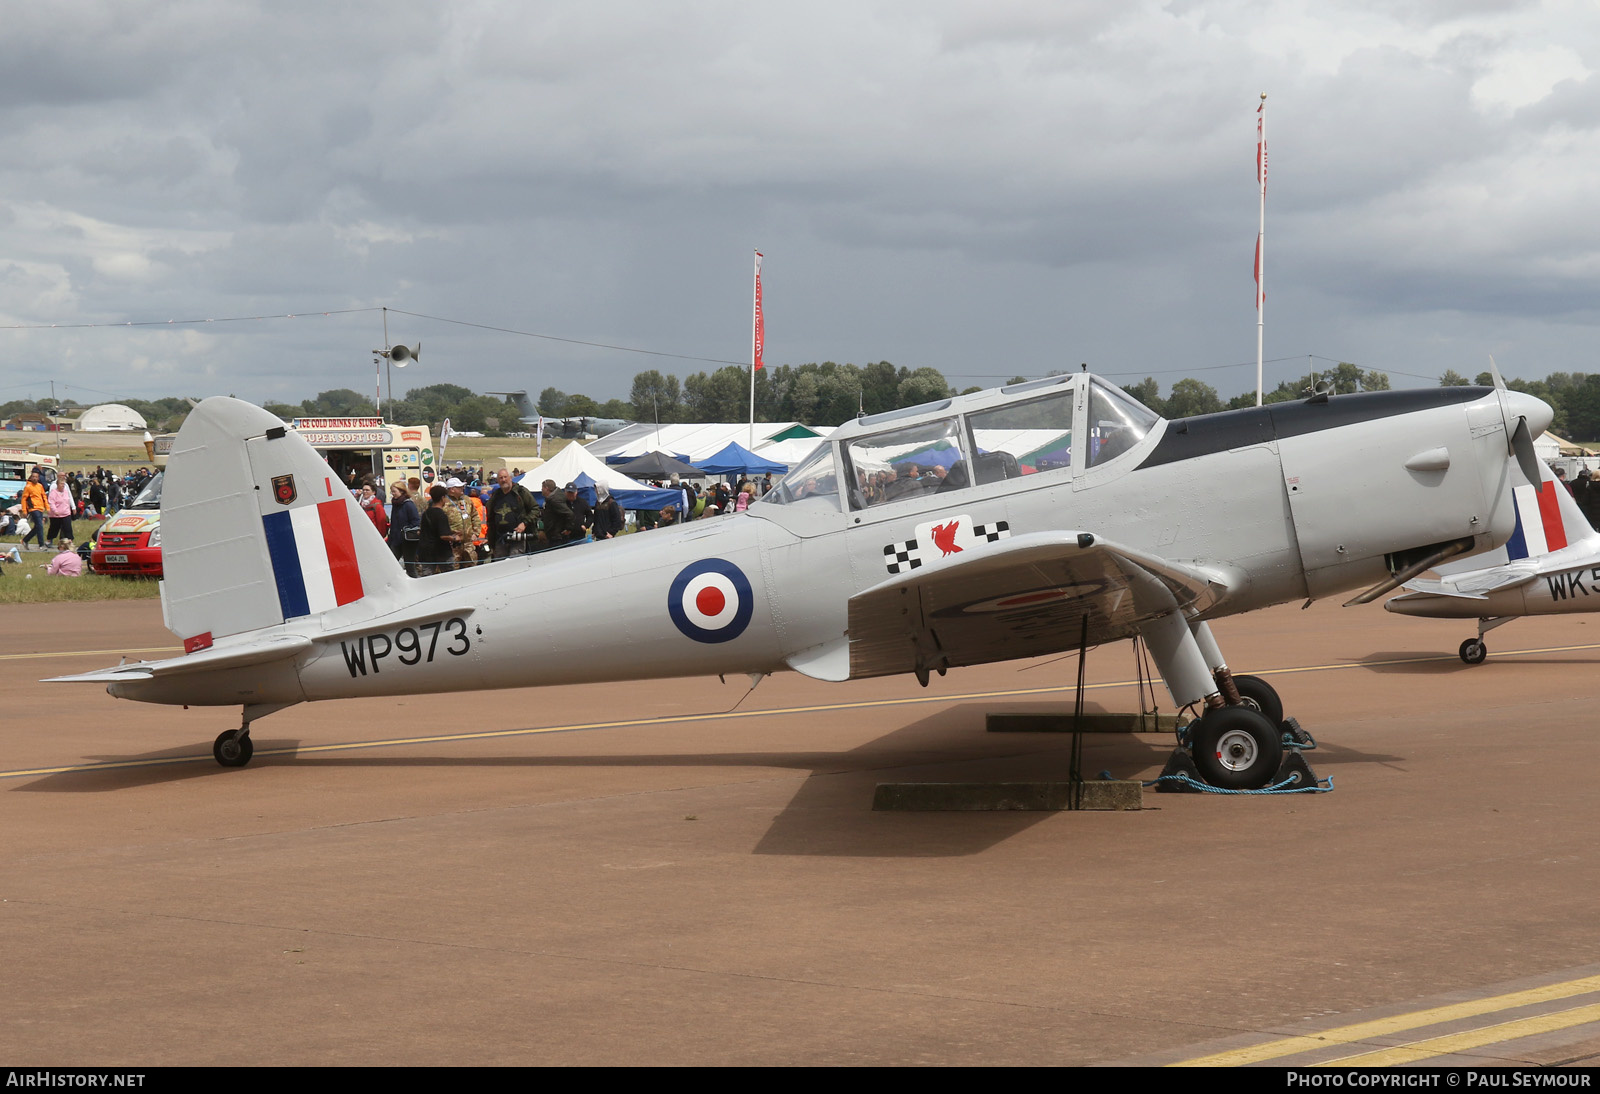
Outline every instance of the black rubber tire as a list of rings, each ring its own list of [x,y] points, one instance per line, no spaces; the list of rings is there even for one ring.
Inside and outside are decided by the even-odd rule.
[[[1466,665],[1474,665],[1481,664],[1487,657],[1487,647],[1481,639],[1466,639],[1461,645],[1457,654]]]
[[[1258,677],[1249,675],[1235,675],[1233,679],[1246,706],[1259,711],[1272,725],[1276,726],[1283,721],[1283,704],[1278,694],[1270,684]]]
[[[1282,762],[1282,742],[1277,726],[1260,713],[1243,705],[1211,709],[1196,723],[1193,737],[1192,754],[1196,768],[1206,782],[1215,787],[1238,790],[1257,789],[1267,786]]]
[[[237,737],[235,731],[225,731],[216,738],[213,747],[213,754],[216,761],[221,766],[231,768],[243,767],[249,763],[253,755],[253,743],[248,735]]]

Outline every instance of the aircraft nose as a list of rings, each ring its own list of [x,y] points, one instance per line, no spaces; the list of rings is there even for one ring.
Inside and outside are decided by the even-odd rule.
[[[1508,430],[1520,416],[1526,420],[1530,436],[1536,437],[1542,434],[1549,426],[1553,418],[1553,410],[1548,404],[1534,396],[1522,392],[1508,391],[1504,394]]]

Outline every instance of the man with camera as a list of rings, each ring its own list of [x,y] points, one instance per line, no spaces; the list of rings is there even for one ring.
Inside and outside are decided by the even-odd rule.
[[[487,500],[489,535],[493,559],[500,559],[525,553],[527,538],[539,518],[539,506],[529,489],[513,481],[510,471],[502,468],[497,474],[497,485]]]

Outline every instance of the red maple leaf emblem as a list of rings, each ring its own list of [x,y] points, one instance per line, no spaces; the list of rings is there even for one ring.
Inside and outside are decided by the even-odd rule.
[[[962,551],[961,547],[954,543],[956,533],[959,528],[959,521],[953,521],[947,524],[934,526],[931,533],[936,547],[942,551],[942,557]]]

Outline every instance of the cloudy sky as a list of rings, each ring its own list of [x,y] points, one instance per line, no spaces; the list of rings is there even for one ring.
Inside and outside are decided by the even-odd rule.
[[[1225,397],[1254,386],[1255,105],[1269,93],[1268,295],[1267,386],[1331,358],[1391,372],[1396,387],[1427,383],[1448,367],[1474,375],[1492,353],[1508,376],[1594,370],[1600,280],[1600,11],[1591,0],[1033,0],[752,3],[621,0],[427,3],[0,1],[0,400],[58,391],[80,400],[230,393],[259,401],[302,398],[332,386],[372,390],[372,355],[388,308],[391,341],[424,346],[395,389],[446,380],[481,389],[548,387],[618,397],[645,367],[685,374],[716,364],[580,346],[527,333],[720,360],[748,360],[751,250],[765,251],[769,364],[877,360],[939,368],[960,387],[1079,364],[1120,379],[1202,377]]]

